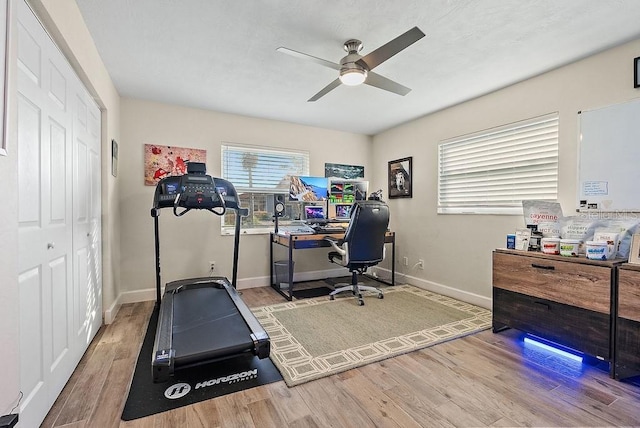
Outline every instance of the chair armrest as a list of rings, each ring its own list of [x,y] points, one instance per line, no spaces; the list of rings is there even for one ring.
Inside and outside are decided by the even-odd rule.
[[[337,245],[342,245],[342,240],[339,240],[333,237],[327,236],[326,235],[323,239],[331,244],[332,248],[342,256],[345,256],[346,252],[346,250]]]

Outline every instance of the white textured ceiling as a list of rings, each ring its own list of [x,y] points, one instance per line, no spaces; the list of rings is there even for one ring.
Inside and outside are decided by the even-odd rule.
[[[631,40],[640,37],[640,0],[223,0],[76,0],[108,71],[119,93],[123,96],[372,135],[402,123],[509,85]],[[365,55],[416,25],[427,35],[374,70],[379,74],[413,89],[404,97],[366,85],[354,87],[340,86],[316,102],[306,101],[337,77],[337,71],[277,52],[276,48],[283,46],[337,63],[345,54],[341,47],[346,39],[357,38],[365,44],[361,54]],[[633,58],[629,58],[631,80]]]

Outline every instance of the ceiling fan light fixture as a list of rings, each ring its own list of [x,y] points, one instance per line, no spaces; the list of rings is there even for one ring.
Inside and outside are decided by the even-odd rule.
[[[353,68],[349,68],[351,69],[342,70],[339,78],[342,84],[349,86],[356,86],[362,84],[366,80],[367,76],[367,71],[363,69]]]

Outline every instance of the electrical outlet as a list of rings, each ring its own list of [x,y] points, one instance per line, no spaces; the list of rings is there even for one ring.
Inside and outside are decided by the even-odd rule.
[[[417,265],[419,269],[424,269],[424,260],[420,259],[419,258]]]
[[[210,264],[210,269],[208,269],[212,272],[215,271],[216,262],[215,261],[211,261],[209,262]]]
[[[403,257],[402,260],[402,262],[404,266],[408,266],[408,257]]]

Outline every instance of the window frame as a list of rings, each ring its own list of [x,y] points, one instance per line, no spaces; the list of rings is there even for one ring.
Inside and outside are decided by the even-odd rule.
[[[298,169],[292,168],[281,176],[274,174],[267,168],[261,172],[272,175],[268,180],[281,183],[291,175],[309,175],[310,154],[307,150],[288,149],[276,147],[244,144],[228,142],[222,142],[221,147],[221,176],[232,183],[236,189],[240,201],[253,194],[258,196],[258,200],[253,203],[257,203],[266,209],[260,211],[268,212],[269,208],[273,209],[275,195],[284,195],[287,207],[289,196],[289,187],[277,187],[277,185],[249,185],[244,182],[234,181],[234,177],[230,177],[228,159],[229,151],[253,153],[258,155],[263,154],[267,156],[279,157],[291,155],[290,165],[298,165]],[[273,224],[254,224],[252,220],[248,226],[247,221],[243,218],[241,229],[241,234],[267,234],[274,230]],[[221,217],[221,235],[234,235],[235,213],[230,212]],[[249,216],[253,216],[256,206],[246,206],[240,202],[242,207],[249,209]]]

